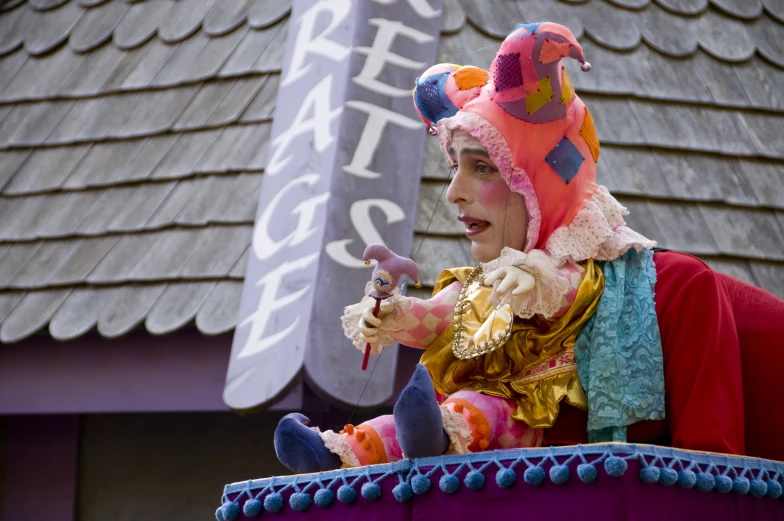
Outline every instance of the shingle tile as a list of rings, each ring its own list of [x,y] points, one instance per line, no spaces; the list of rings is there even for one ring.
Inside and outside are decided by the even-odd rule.
[[[459,63],[469,64],[486,69],[490,68],[491,64],[497,53],[500,46],[500,42],[497,38],[490,37],[476,29],[473,24],[467,23],[461,31],[459,37],[462,42],[459,48],[461,53],[453,58]],[[465,3],[469,0],[463,0]]]
[[[701,51],[696,53],[690,66],[695,66],[706,87],[707,91],[714,101],[722,104],[736,105],[745,107],[751,104],[744,85],[738,76],[733,65],[714,58]]]
[[[643,40],[656,50],[665,54],[678,57],[691,55],[697,48],[698,44],[697,37],[691,30],[687,19],[681,16],[675,15],[653,4],[641,13],[638,21]]]
[[[92,50],[110,39],[113,31],[130,6],[124,2],[113,1],[98,9],[90,9],[86,11],[72,31],[69,40],[69,45],[77,52],[87,52]]]
[[[750,113],[743,113],[740,116],[749,132],[754,139],[754,142],[761,153],[773,157],[784,158],[784,133],[782,130],[784,123],[784,116]]]
[[[202,30],[211,36],[221,36],[236,29],[245,22],[251,0],[237,0],[233,2],[216,2],[204,17]]]
[[[43,11],[56,8],[68,2],[70,0],[29,0],[30,6],[37,10]],[[0,10],[1,11],[7,7],[8,8],[12,7],[14,4],[18,4],[26,0],[13,0],[8,2],[5,2],[3,6]]]
[[[34,99],[56,95],[63,82],[68,79],[77,65],[83,59],[82,55],[75,54],[66,48],[62,48],[56,52],[37,57],[29,57],[19,71],[15,73],[13,77],[3,90],[3,99]]]
[[[52,216],[67,199],[66,195],[56,194],[58,195],[44,195],[3,201],[2,218],[0,222],[0,232],[5,240],[30,239],[36,237],[36,231],[40,225],[48,223]]]
[[[775,19],[781,22],[784,22],[784,3],[780,0],[762,0],[766,13]]]
[[[75,2],[70,2],[61,8],[45,11],[38,19],[35,25],[25,39],[24,47],[27,52],[34,55],[46,53],[54,49],[65,41],[85,11]]]
[[[73,234],[79,225],[89,214],[101,195],[101,191],[89,191],[85,192],[76,192],[64,196],[64,201],[36,227],[34,232],[37,237],[57,237]]]
[[[619,60],[631,78],[635,93],[658,99],[684,101],[697,101],[708,102],[713,101],[700,75],[695,73],[693,60],[673,59],[665,56],[642,45],[636,52],[617,56]]]
[[[42,243],[36,242],[34,243],[15,243],[0,259],[0,287],[6,288],[9,282],[14,276],[36,252]]]
[[[641,9],[645,7],[649,4],[651,0],[607,0],[620,7],[623,7],[631,9]]]
[[[200,193],[201,188],[209,181],[203,177],[192,181],[180,181],[163,202],[156,210],[150,219],[144,224],[148,228],[154,228],[166,226],[172,224],[177,216],[188,203],[195,194]]]
[[[133,103],[129,103],[125,105],[131,117],[124,121],[114,121],[108,134],[114,137],[126,137],[148,135],[170,130],[196,94],[198,88],[194,86],[187,86],[170,89],[165,89],[159,92],[140,93]],[[111,115],[107,107],[107,118]]]
[[[647,144],[648,140],[644,134],[629,102],[623,99],[602,98],[586,96],[582,96],[595,121],[597,131],[600,141],[610,141],[617,144]]]
[[[262,30],[251,30],[246,33],[233,52],[221,70],[221,75],[233,75],[245,73],[251,70],[265,52],[267,48],[271,46],[274,38],[279,38],[280,25],[276,25]]]
[[[84,59],[74,68],[73,74],[64,82],[60,88],[62,92],[71,95],[85,96],[98,94],[111,76],[116,67],[121,63],[125,53],[113,45],[105,45],[85,55]]]
[[[62,120],[71,107],[71,102],[41,102],[37,103],[15,105],[12,111],[5,117],[0,125],[0,144],[32,146],[43,143],[53,130]]]
[[[124,168],[117,168],[115,176],[116,181],[142,180],[150,177],[153,171],[176,142],[179,136],[176,134],[169,134],[150,137],[145,140],[143,145],[140,150],[128,163]]]
[[[291,0],[252,0],[251,4],[248,11],[247,20],[249,26],[255,29],[263,29],[275,24],[287,16],[290,11],[291,5]]]
[[[442,19],[441,34],[447,34],[456,33],[462,28],[466,21],[466,15],[459,1],[460,0],[445,0],[442,9]],[[271,4],[274,2],[266,2]]]
[[[258,173],[244,173],[237,176],[230,176],[223,190],[214,197],[206,211],[206,221],[216,223],[253,223],[257,210],[261,185],[262,175]]]
[[[242,289],[242,282],[226,281],[217,284],[206,298],[196,316],[196,324],[199,331],[206,335],[219,335],[232,330],[236,323]]]
[[[115,209],[115,215],[108,223],[106,227],[107,231],[126,231],[143,229],[145,224],[174,189],[175,182],[166,183],[151,183],[135,187],[133,192],[128,199]]]
[[[743,23],[739,21],[720,14],[713,10],[708,10],[699,17],[690,20],[691,29],[696,35],[702,49],[714,57],[731,62],[741,62],[750,58],[755,53],[755,44]]]
[[[63,181],[86,154],[90,147],[85,145],[36,149],[4,189],[4,193],[13,194],[50,190],[60,187]],[[0,152],[0,165],[4,165],[3,158],[11,159],[20,156],[27,156],[31,152],[24,151],[12,152]]]
[[[275,80],[268,77],[252,77],[250,78],[239,78],[208,118],[207,124],[212,125],[223,125],[236,122],[250,104],[252,100],[254,101],[261,88],[268,88],[267,83]]]
[[[113,172],[120,172],[138,153],[144,145],[144,140],[132,140],[128,141],[99,143],[93,146],[83,159],[74,169],[71,174],[63,183],[63,187],[67,188],[78,189],[96,185],[109,184],[112,179]]]
[[[49,320],[70,294],[70,288],[60,290],[52,290],[29,292],[6,319],[0,328],[0,342],[9,343],[19,341],[33,334],[47,324]]]
[[[252,70],[258,72],[279,72],[282,70],[284,57],[286,46],[286,37],[288,30],[288,18],[282,22],[270,28],[276,30],[271,42],[264,49],[252,67]]]
[[[136,48],[155,36],[159,23],[166,15],[176,2],[172,0],[159,0],[152,2],[141,2],[133,4],[120,21],[113,33],[113,43],[118,49],[127,50]]]
[[[675,204],[671,203],[655,203],[651,202],[650,207],[660,228],[659,237],[666,241],[667,247],[676,250],[694,254],[717,254],[720,249],[709,229],[709,217],[705,217],[698,206],[692,203]]]
[[[190,36],[199,30],[204,17],[213,5],[214,0],[182,0],[175,3],[174,7],[168,12],[159,25],[158,34],[163,41],[171,43],[179,42]]]
[[[784,266],[780,263],[775,263],[751,261],[750,264],[752,272],[755,278],[759,282],[759,286],[780,298],[784,300]]]
[[[135,187],[118,187],[104,190],[102,195],[98,198],[90,211],[77,227],[76,232],[81,235],[103,235],[107,230],[108,223],[112,221],[115,217],[119,208],[131,197],[135,190]]]
[[[202,304],[215,286],[215,282],[183,283],[169,285],[146,316],[145,325],[147,330],[154,335],[160,335],[170,333],[181,328],[193,320]]]
[[[153,39],[147,44],[133,52],[129,61],[118,66],[120,73],[110,80],[112,85],[127,88],[143,88],[148,86],[161,71],[178,47],[176,44],[172,45],[161,42],[157,39]]]
[[[97,115],[101,106],[105,102],[105,97],[96,98],[74,101],[70,111],[64,116],[62,120],[54,129],[47,139],[47,143],[66,143],[85,138],[84,129],[90,124]]]
[[[105,3],[109,0],[77,0],[79,4],[85,7],[91,8]]]
[[[450,173],[444,157],[441,152],[439,141],[438,137],[434,137],[428,136],[425,141],[425,153],[424,162],[421,175],[423,179],[445,180],[449,177]]]
[[[0,293],[0,325],[6,319],[23,298],[26,292],[18,291],[9,292],[8,291]]]
[[[708,0],[656,0],[659,5],[672,12],[677,14],[692,15],[698,14],[704,12],[708,7]]]
[[[197,171],[214,172],[234,171],[252,168],[263,168],[266,157],[266,145],[269,138],[271,125],[267,123],[263,124],[226,127],[220,136],[200,160],[197,167]]]
[[[210,130],[205,131],[182,134],[153,172],[152,178],[160,178],[181,177],[192,173],[204,154],[221,134],[221,130]]]
[[[99,315],[115,299],[121,288],[80,288],[73,291],[54,315],[49,324],[49,332],[54,339],[65,341],[80,337],[95,328]]]
[[[50,282],[53,284],[76,284],[83,283],[91,273],[118,242],[120,238],[115,236],[91,238],[81,240],[72,255],[65,259],[58,269],[50,275]]]
[[[419,233],[427,233],[435,235],[452,235],[459,236],[464,234],[466,226],[457,220],[457,206],[449,203],[446,199],[446,183],[426,182],[420,185],[417,214],[415,224],[415,230]]]
[[[9,53],[21,45],[26,37],[32,30],[40,16],[39,12],[35,11],[27,5],[23,5],[3,14],[0,18],[0,56]]]
[[[211,38],[201,31],[191,37],[179,43],[174,51],[164,65],[149,84],[159,86],[177,84],[187,78],[190,71],[196,65],[200,54],[205,49]]]
[[[165,289],[166,284],[154,284],[150,285],[136,285],[124,286],[114,295],[109,304],[105,306],[98,319],[97,328],[100,334],[107,338],[115,338],[126,334],[142,323],[147,314]]]
[[[247,249],[252,237],[253,230],[252,226],[216,226],[211,228],[206,236],[193,253],[179,275],[185,278],[208,277],[225,277],[236,264],[241,256]]]
[[[241,116],[240,120],[244,122],[251,121],[264,121],[272,118],[273,113],[277,96],[279,81],[279,74],[271,74],[266,76],[263,86],[256,94],[253,100]]]
[[[759,19],[756,23],[752,24],[750,31],[756,43],[757,49],[762,56],[774,63],[780,67],[784,68],[784,39],[782,25],[763,15]]]
[[[10,186],[15,183],[22,174],[16,174],[24,169],[24,165],[32,153],[26,150],[7,150],[5,151],[0,151],[0,188],[5,193],[12,193]]]
[[[207,83],[201,86],[200,90],[174,126],[174,130],[179,130],[189,128],[197,128],[205,126],[219,104],[223,101],[236,82],[234,81],[220,81]]]
[[[740,162],[740,166],[747,180],[753,188],[754,192],[760,203],[774,207],[780,208],[784,208],[784,164],[779,162],[770,162],[745,160]]]
[[[747,62],[740,64],[734,64],[733,67],[745,90],[753,106],[772,107],[780,109],[784,108],[784,72],[773,65],[768,64],[765,60],[755,57]]]
[[[476,261],[470,254],[470,242],[464,238],[452,238],[427,236],[422,244],[419,256],[415,260],[419,266],[420,280],[422,284],[432,286],[442,270],[449,267],[476,266]],[[423,236],[416,234],[412,244],[412,257],[418,248]]]
[[[81,242],[78,240],[63,240],[59,241],[48,241],[43,244],[6,285],[19,288],[40,288],[48,286],[52,272],[56,271],[65,260],[72,255]]]
[[[243,254],[239,258],[236,264],[234,265],[229,273],[229,277],[240,280],[244,280],[246,273],[247,267],[248,257],[251,253],[251,246],[248,246]]]
[[[465,11],[468,18],[475,27],[488,35],[496,38],[503,39],[512,32],[519,21],[519,15],[515,8],[514,2],[510,2],[501,0],[486,0],[480,3],[469,0],[462,0],[461,3]]]
[[[634,49],[638,46],[641,40],[641,33],[637,23],[638,14],[615,7],[606,2],[594,2],[577,8],[587,35],[596,42],[612,49],[622,51]]]
[[[733,204],[757,205],[758,201],[753,189],[737,160],[730,160],[696,154],[682,154],[666,152],[659,152],[656,156],[665,178],[670,186],[674,198],[693,200],[705,200],[722,201]]]
[[[709,259],[704,259],[713,270],[723,273],[752,285],[756,285],[757,283],[752,274],[751,268],[748,261],[742,260],[723,258],[707,258]]]
[[[628,149],[613,149],[612,153],[607,155],[606,169],[612,172],[615,188],[618,192],[639,195],[662,197],[668,197],[672,195],[671,191],[659,166],[656,156],[652,151]]]
[[[0,99],[6,100],[10,98],[5,91],[6,86],[13,80],[15,79],[18,72],[26,62],[28,58],[27,53],[23,50],[18,50],[5,56],[0,57]]]
[[[763,7],[761,0],[710,0],[712,5],[730,15],[736,17],[749,20],[754,20],[762,13]]]
[[[93,283],[119,282],[127,280],[127,275],[156,242],[161,234],[151,234],[124,235],[87,277],[87,281]]]
[[[755,210],[708,206],[704,206],[700,209],[705,216],[707,224],[720,249],[724,253],[743,257],[776,260],[784,260],[784,235],[778,222],[773,212],[766,210]]]
[[[187,262],[193,252],[203,240],[207,233],[206,229],[174,229],[159,233],[156,242],[151,245],[149,250],[126,276],[133,280],[146,280],[169,279],[176,277]]]

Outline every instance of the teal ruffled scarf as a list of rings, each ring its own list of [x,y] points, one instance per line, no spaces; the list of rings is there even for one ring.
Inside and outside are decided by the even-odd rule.
[[[665,418],[664,383],[662,348],[654,300],[656,274],[652,250],[638,252],[631,250],[614,261],[599,263],[605,278],[605,286],[595,315],[585,324],[576,341],[575,354],[579,377],[588,398],[588,429],[590,442],[626,441],[626,426],[641,420],[657,420]]]

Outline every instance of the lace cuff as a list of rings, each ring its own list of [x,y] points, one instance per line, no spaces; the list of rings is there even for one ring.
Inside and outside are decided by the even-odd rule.
[[[443,428],[449,437],[450,443],[446,454],[465,454],[469,452],[469,446],[474,442],[470,426],[465,419],[462,414],[455,412],[444,405],[440,405]]]
[[[394,311],[381,318],[383,323],[377,328],[378,335],[378,341],[371,345],[371,353],[378,356],[384,347],[393,345],[395,341],[393,334],[398,328],[399,321],[408,306],[409,302],[400,295],[399,289],[396,288],[390,297],[383,300],[394,303]],[[376,301],[373,297],[367,296],[358,303],[344,308],[344,314],[341,319],[345,336],[349,339],[358,350],[364,352],[366,344],[361,338],[360,327],[363,311],[367,308],[374,308]],[[372,289],[372,282],[368,282],[365,293],[367,295]]]
[[[326,448],[340,457],[342,464],[342,468],[355,468],[361,466],[360,462],[349,445],[340,434],[330,430],[321,432],[319,428],[311,428],[319,434],[324,443]]]
[[[541,315],[547,318],[551,318],[561,309],[563,298],[571,289],[569,282],[563,277],[559,275],[555,262],[545,253],[540,250],[532,250],[527,254],[511,248],[507,247],[502,250],[500,257],[494,261],[482,265],[483,271],[487,274],[496,269],[511,266],[515,266],[531,274],[536,280],[534,288],[520,295],[513,295],[510,290],[501,298],[494,290],[489,299],[490,303],[496,308],[507,303],[516,315],[524,319],[530,318],[535,315]]]

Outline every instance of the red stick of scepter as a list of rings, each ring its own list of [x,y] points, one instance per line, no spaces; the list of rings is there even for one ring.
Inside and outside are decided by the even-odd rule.
[[[371,344],[367,343],[364,354],[364,357],[362,365],[362,369],[363,371],[367,369],[369,358],[371,351]],[[380,312],[380,307],[382,299],[376,298],[376,302],[374,307],[373,316],[377,318]]]

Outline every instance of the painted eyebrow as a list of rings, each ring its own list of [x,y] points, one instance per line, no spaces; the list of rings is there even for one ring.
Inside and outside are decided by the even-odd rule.
[[[489,154],[485,150],[477,148],[463,148],[460,152],[460,156],[469,155],[476,155],[490,159]],[[452,151],[450,148],[450,154]]]

